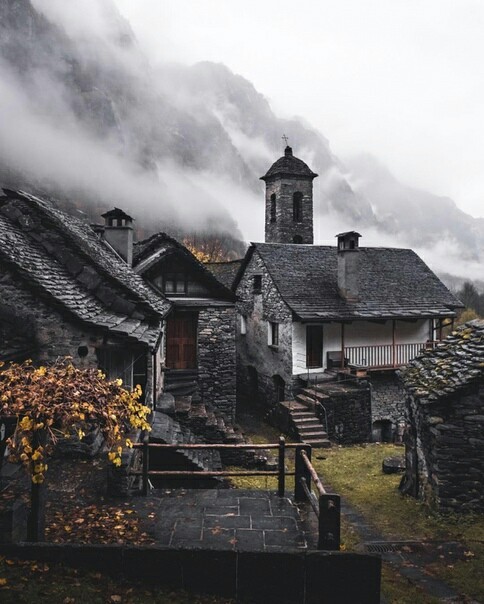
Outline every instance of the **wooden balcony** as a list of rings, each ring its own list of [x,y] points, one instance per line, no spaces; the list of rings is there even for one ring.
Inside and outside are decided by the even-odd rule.
[[[396,368],[405,365],[419,354],[422,350],[435,347],[440,342],[436,341],[430,341],[423,343],[389,344],[345,347],[345,358],[349,365],[357,365],[366,367],[369,369],[384,369]]]

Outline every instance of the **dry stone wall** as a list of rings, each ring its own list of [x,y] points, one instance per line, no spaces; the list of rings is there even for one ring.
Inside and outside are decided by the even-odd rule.
[[[415,464],[407,464],[406,482],[408,491],[415,490],[419,497],[442,511],[484,512],[484,384],[470,386],[460,392],[430,404],[410,394],[407,399],[409,418],[414,428],[414,437],[407,440],[407,457],[415,456]]]
[[[235,343],[236,315],[234,306],[223,308],[212,307],[200,311],[198,319],[198,363],[200,392],[205,402],[213,406],[215,411],[231,422],[235,420],[236,392],[236,358]]]

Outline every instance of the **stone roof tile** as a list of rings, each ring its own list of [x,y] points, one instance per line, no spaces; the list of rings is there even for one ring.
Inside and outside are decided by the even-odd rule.
[[[407,367],[402,369],[399,373],[405,385],[410,392],[430,402],[434,401],[445,395],[450,394],[478,380],[484,380],[484,320],[473,320],[459,327],[434,349],[425,351],[411,361]]]
[[[339,294],[337,274],[337,247],[328,246],[255,243],[251,247],[246,258],[246,263],[253,253],[258,253],[285,302],[298,318],[304,321],[313,320],[348,320],[355,319],[454,316],[454,308],[462,307],[461,303],[412,250],[392,248],[359,248],[359,301],[347,301]],[[236,285],[242,274],[244,267],[238,273]]]
[[[25,193],[6,190],[6,195],[0,199],[0,258],[10,266],[23,280],[27,285],[62,307],[78,319],[91,325],[119,333],[143,342],[151,346],[158,340],[163,316],[171,306],[167,300],[151,291],[131,269],[110,252],[91,230],[88,225],[54,208],[51,204]],[[134,323],[144,323],[141,337],[133,335],[136,329],[126,329]],[[117,329],[125,321],[125,328]]]

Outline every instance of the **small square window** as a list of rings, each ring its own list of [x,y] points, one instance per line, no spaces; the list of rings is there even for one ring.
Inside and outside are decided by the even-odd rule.
[[[253,278],[253,293],[256,294],[260,294],[262,289],[262,275],[254,275]]]
[[[269,346],[278,347],[279,343],[279,323],[273,322],[269,322],[268,325],[268,344]]]

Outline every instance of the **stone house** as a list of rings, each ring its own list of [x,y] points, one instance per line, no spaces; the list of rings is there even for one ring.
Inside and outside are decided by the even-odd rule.
[[[236,318],[234,293],[213,275],[187,248],[165,233],[159,233],[134,245],[133,267],[137,274],[156,291],[171,302],[173,308],[166,320],[166,332],[163,342],[165,391],[180,396],[189,396],[210,405],[227,423],[232,423],[235,418],[236,392],[236,361],[235,342]]]
[[[102,241],[87,224],[58,210],[50,203],[23,192],[4,190],[0,203],[0,358],[4,360],[21,360],[31,358],[38,362],[48,362],[62,356],[71,356],[77,366],[104,368],[110,378],[121,378],[128,387],[138,383],[142,386],[146,403],[151,404],[160,391],[161,339],[163,320],[172,305],[167,299],[154,293],[106,241]],[[126,224],[123,228],[132,231],[132,225]],[[106,223],[114,220],[107,215]]]
[[[415,253],[408,249],[359,247],[360,234],[353,231],[338,234],[336,246],[313,245],[313,211],[312,182],[317,175],[287,147],[284,156],[275,162],[262,179],[266,182],[265,215],[265,243],[251,243],[233,284],[237,297],[238,324],[237,335],[238,386],[240,396],[259,399],[268,408],[295,397],[301,387],[328,378],[328,372],[347,371],[352,367],[370,371],[372,386],[372,418],[378,439],[382,438],[382,426],[386,426],[391,439],[397,423],[404,418],[403,394],[395,379],[395,369],[411,360],[423,348],[432,346],[441,337],[442,325],[452,323],[456,308],[463,306]]]
[[[401,484],[401,491],[424,500],[441,511],[484,512],[484,320],[474,320],[460,327],[433,350],[424,351],[400,372],[407,394],[406,401],[408,420],[406,436],[406,471]]]

